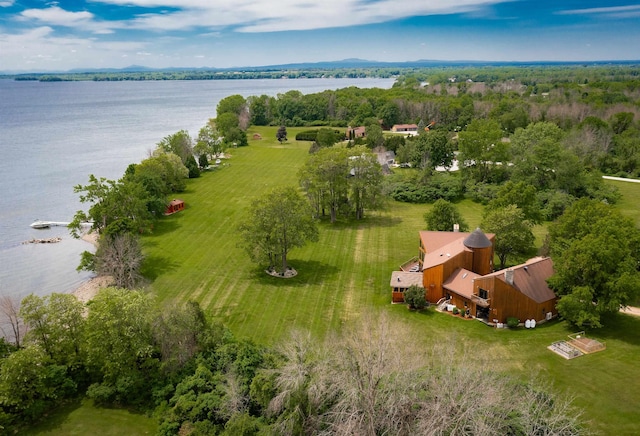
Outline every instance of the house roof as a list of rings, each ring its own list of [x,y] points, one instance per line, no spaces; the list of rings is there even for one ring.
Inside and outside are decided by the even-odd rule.
[[[486,248],[491,246],[492,244],[488,237],[484,234],[480,228],[476,228],[464,241],[464,245],[469,248]]]
[[[418,126],[415,124],[397,124],[392,126],[392,129],[396,129],[401,128],[407,129],[410,128],[417,129]]]
[[[464,251],[469,251],[473,248],[484,248],[491,245],[490,239],[495,236],[492,234],[485,235],[480,229],[476,229],[473,233],[465,232],[420,231],[420,239],[425,250],[424,267],[434,266],[442,263],[448,259]],[[484,245],[487,241],[490,245]],[[471,238],[471,242],[467,241]]]
[[[423,274],[420,272],[415,272],[393,271],[391,277],[390,286],[396,288],[408,288],[413,285],[416,285],[422,288],[423,286]]]
[[[552,258],[544,257],[537,257],[528,260],[526,263],[512,267],[513,273],[513,286],[525,295],[538,303],[542,303],[553,299],[557,296],[548,286],[546,281],[554,272]],[[501,270],[484,276],[485,277],[494,277],[505,282],[505,270]]]
[[[438,248],[431,252],[426,252],[423,262],[423,269],[439,265],[465,251],[470,251],[463,243],[463,239],[461,237],[443,246]]]
[[[472,297],[474,288],[474,280],[477,278],[482,276],[471,271],[461,268],[457,268],[453,273],[443,284],[443,288],[444,288],[469,299]]]

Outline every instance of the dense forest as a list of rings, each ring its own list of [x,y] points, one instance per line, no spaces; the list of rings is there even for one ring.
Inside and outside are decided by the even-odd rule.
[[[27,425],[69,398],[86,395],[98,404],[132,407],[152,413],[160,422],[160,434],[543,434],[581,434],[578,415],[563,398],[556,398],[535,383],[521,383],[486,369],[491,364],[478,365],[477,358],[446,347],[417,356],[400,331],[391,333],[383,315],[350,326],[324,344],[299,331],[278,347],[266,347],[235,337],[193,303],[180,307],[157,308],[151,296],[137,290],[142,253],[136,237],[153,229],[153,221],[162,215],[168,197],[185,189],[187,177],[195,177],[228,148],[247,145],[248,126],[280,126],[277,140],[286,141],[286,127],[307,126],[311,145],[309,163],[301,171],[300,182],[318,217],[330,210],[331,221],[363,219],[365,207],[380,207],[379,194],[404,202],[451,201],[467,198],[485,204],[488,211],[515,210],[514,219],[532,224],[558,219],[544,254],[579,252],[575,241],[594,236],[586,223],[594,213],[618,224],[610,227],[626,259],[637,258],[640,239],[633,224],[607,209],[619,196],[602,182],[602,175],[640,177],[640,72],[632,65],[595,66],[481,67],[370,71],[366,74],[397,77],[392,89],[349,88],[306,95],[294,90],[277,96],[230,96],[219,102],[216,114],[194,139],[184,130],[163,139],[148,159],[130,166],[118,182],[91,177],[88,185],[75,187],[90,210],[77,214],[74,229],[89,220],[102,237],[99,251],[85,256],[81,268],[120,275],[119,288],[104,289],[87,307],[69,295],[29,296],[20,305],[5,299],[1,307],[13,334],[0,342],[0,426],[8,431]],[[397,165],[382,180],[372,159],[370,177],[380,189],[369,195],[346,185],[338,198],[327,195],[319,169],[331,160],[362,160],[380,152],[394,151]],[[617,264],[608,276],[625,277],[624,285],[636,289],[637,264],[603,260],[602,265]],[[582,298],[573,300],[566,314],[597,327],[600,315],[580,307]],[[576,265],[567,265],[555,282],[561,291],[572,295]],[[388,130],[396,124],[416,124],[417,135],[391,134]],[[609,310],[627,302],[631,292],[599,306]],[[578,289],[586,299],[605,301],[597,289]],[[335,174],[346,181],[353,167],[343,164]],[[358,126],[365,129],[362,137],[347,133]],[[473,380],[476,393],[463,388]],[[49,80],[44,77],[25,77],[21,80]]]

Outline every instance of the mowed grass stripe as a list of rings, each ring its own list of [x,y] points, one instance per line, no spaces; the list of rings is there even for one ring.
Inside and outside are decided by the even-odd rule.
[[[308,154],[308,143],[289,142],[280,146],[275,139],[275,128],[260,130],[263,141],[252,141],[249,147],[233,150],[230,165],[191,181],[187,192],[179,196],[187,202],[187,210],[159,222],[153,235],[143,237],[144,249],[150,260],[145,270],[152,281],[151,290],[163,304],[175,305],[194,298],[206,311],[229,327],[236,336],[250,338],[260,343],[274,344],[294,329],[308,329],[319,341],[330,332],[337,331],[360,315],[372,311],[386,312],[394,325],[408,328],[416,347],[429,347],[436,343],[443,343],[469,350],[472,357],[496,370],[505,370],[526,381],[535,375],[549,381],[551,388],[574,396],[577,405],[584,408],[590,427],[605,434],[640,434],[637,410],[640,397],[640,319],[619,315],[608,321],[606,328],[590,331],[590,335],[606,342],[607,350],[603,353],[566,361],[545,348],[554,341],[564,339],[576,330],[564,322],[554,322],[532,330],[493,330],[476,321],[466,321],[429,310],[420,313],[408,311],[405,305],[390,305],[389,273],[418,252],[418,231],[424,229],[424,214],[431,206],[389,202],[384,212],[367,212],[364,220],[357,222],[320,223],[320,241],[290,252],[290,263],[300,272],[297,277],[285,280],[268,277],[238,246],[236,224],[244,215],[252,199],[279,185],[297,185],[297,173]],[[625,184],[619,208],[637,219],[640,185]],[[457,204],[472,229],[479,225],[483,206],[465,200]],[[536,236],[541,239],[546,230],[541,226]],[[294,138],[295,130],[290,128],[289,137]]]

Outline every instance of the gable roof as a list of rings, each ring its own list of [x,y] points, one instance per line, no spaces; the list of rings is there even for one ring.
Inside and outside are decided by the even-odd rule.
[[[513,284],[512,286],[531,299],[538,303],[542,303],[556,298],[554,291],[550,289],[546,281],[554,272],[552,258],[544,257],[536,257],[528,260],[526,263],[509,268],[513,271]],[[501,270],[484,276],[485,277],[492,277],[507,282],[504,275],[505,270]]]
[[[464,251],[470,252],[472,248],[484,248],[492,245],[490,239],[494,237],[494,234],[484,234],[480,229],[476,229],[473,233],[465,232],[424,231],[419,232],[422,245],[425,250],[425,257],[423,262],[424,268],[441,264],[451,257],[454,257]],[[467,241],[471,238],[470,242]]]
[[[443,284],[443,288],[449,290],[469,299],[472,297],[474,288],[474,280],[477,278],[482,276],[471,271],[461,268],[457,268],[453,273]]]
[[[465,251],[471,252],[463,243],[463,238],[459,238],[430,252],[427,252],[423,260],[423,269],[429,268],[441,264]]]

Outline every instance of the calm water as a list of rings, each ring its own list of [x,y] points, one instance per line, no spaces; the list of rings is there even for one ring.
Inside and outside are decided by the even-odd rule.
[[[34,230],[28,225],[37,219],[68,222],[81,206],[72,186],[87,183],[89,174],[112,179],[120,179],[128,164],[141,161],[163,136],[185,129],[194,137],[208,119],[215,116],[215,109],[220,99],[230,95],[273,95],[296,89],[306,94],[352,86],[390,88],[392,79],[302,79],[296,80],[178,81],[121,82],[69,82],[53,83],[0,81],[0,294],[21,297],[33,293],[44,295],[54,292],[70,292],[90,277],[88,273],[79,273],[75,270],[81,252],[92,248],[88,243],[71,238],[64,226],[43,230]],[[22,244],[28,239],[61,236],[62,242],[55,244]]]

